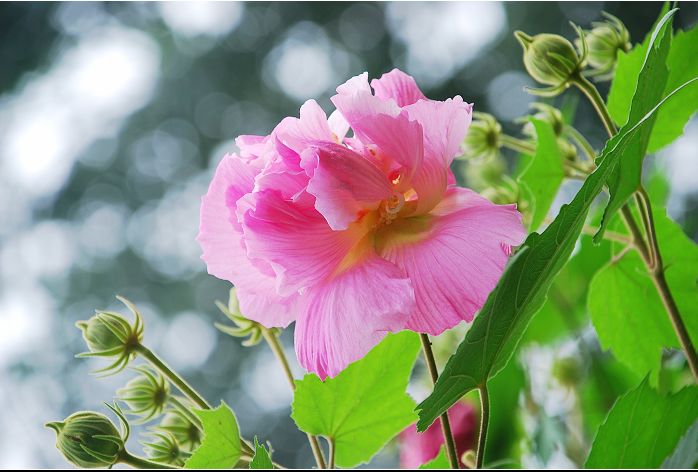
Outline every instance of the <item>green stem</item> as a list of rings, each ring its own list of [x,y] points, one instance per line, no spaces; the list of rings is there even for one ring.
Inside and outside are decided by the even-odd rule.
[[[631,232],[660,297],[663,303],[691,370],[696,381],[698,384],[698,355],[685,327],[679,311],[666,280],[661,255],[657,241],[650,200],[641,185],[636,194],[644,223],[649,245],[644,241],[627,204],[623,205],[621,211],[626,224]],[[581,75],[574,83],[589,99],[599,115],[610,137],[614,136],[618,131],[596,87]]]
[[[535,145],[523,140],[505,134],[501,134],[499,138],[502,146],[512,150],[519,153],[531,155],[535,154],[536,149]]]
[[[612,137],[616,134],[618,130],[609,113],[604,101],[595,86],[587,79],[580,74],[574,83],[587,97],[593,105],[603,124],[609,136]]]
[[[295,380],[286,356],[281,346],[275,333],[261,326],[260,328],[265,339],[281,366],[293,392],[295,389]],[[316,436],[307,434],[308,439],[316,462],[319,469],[325,469],[326,467],[325,459],[323,453]]]
[[[146,347],[140,344],[136,351],[166,377],[187,397],[200,408],[207,410],[212,408],[205,399],[197,392],[182,378],[154,353]]]
[[[479,393],[481,405],[481,418],[476,460],[476,469],[482,469],[484,464],[487,435],[487,432],[489,424],[490,409],[489,396],[486,383],[479,388]]]
[[[575,128],[570,125],[565,126],[565,131],[580,147],[584,152],[586,157],[591,163],[593,167],[595,167],[594,162],[596,152],[586,138]]]
[[[334,469],[335,467],[335,452],[336,448],[335,446],[335,442],[333,438],[328,439],[329,447],[329,463],[328,468],[330,469]]]
[[[203,431],[203,428],[200,419],[190,411],[190,410],[179,398],[175,396],[171,396],[169,402],[175,407],[177,411],[181,412],[189,421],[201,431]]]
[[[689,335],[666,280],[661,253],[658,244],[651,206],[650,198],[641,186],[638,192],[638,199],[643,201],[643,206],[646,211],[645,217],[647,221],[646,229],[648,233],[648,238],[654,266],[651,270],[652,278],[676,333],[696,382],[698,382],[698,355]]]
[[[446,450],[450,465],[452,469],[460,469],[459,461],[455,444],[448,416],[448,410],[440,416],[440,421]],[[431,377],[432,383],[436,384],[438,377],[438,372],[431,347],[431,343],[426,333],[420,333],[420,338],[426,363]]]
[[[126,464],[134,468],[139,469],[178,469],[178,467],[163,463],[153,461],[137,456],[132,455],[125,450],[120,454],[119,462]]]

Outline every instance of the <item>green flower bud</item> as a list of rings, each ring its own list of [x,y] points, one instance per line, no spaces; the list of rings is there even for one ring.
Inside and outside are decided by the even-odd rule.
[[[257,344],[261,341],[265,328],[260,324],[245,317],[240,310],[235,288],[230,289],[228,307],[219,302],[216,303],[221,312],[233,322],[235,326],[229,326],[218,323],[214,324],[219,330],[234,337],[247,338],[242,344],[245,346],[252,346]],[[272,328],[270,331],[274,334],[278,331]]]
[[[501,145],[500,139],[502,131],[502,127],[492,115],[486,113],[474,112],[473,119],[463,143],[464,158],[471,159],[492,160],[498,156]]]
[[[111,371],[115,373],[121,371],[132,360],[141,344],[143,336],[143,324],[139,313],[133,304],[124,298],[116,297],[131,310],[136,318],[132,326],[121,314],[112,312],[99,311],[89,320],[76,322],[76,326],[81,330],[89,351],[78,356],[83,357],[90,357],[90,356],[115,358],[115,362],[109,366],[97,372],[104,372]]]
[[[172,434],[160,433],[151,433],[154,438],[153,442],[143,443],[145,451],[149,458],[154,461],[172,465],[178,467],[182,467],[187,459],[191,454],[181,448],[176,439]]]
[[[175,410],[166,414],[159,425],[155,429],[172,435],[181,448],[187,451],[193,451],[200,445],[202,437],[199,427],[186,418],[180,411]]]
[[[539,102],[535,102],[530,106],[536,111],[532,116],[537,119],[548,123],[551,127],[556,136],[560,137],[564,133],[566,125],[561,111],[558,109],[545,103]],[[518,119],[523,125],[522,132],[533,139],[536,137],[535,128],[527,117],[527,116]]]
[[[581,42],[585,41],[588,52],[587,59],[588,65],[594,70],[590,75],[594,76],[599,80],[609,80],[612,76],[617,60],[618,51],[628,52],[632,46],[630,42],[630,35],[624,24],[616,17],[603,11],[603,14],[607,21],[592,23],[593,28],[589,31],[586,31],[584,37],[576,40],[578,47],[582,46]]]
[[[148,368],[143,367],[136,370],[140,372],[139,376],[129,381],[124,388],[120,389],[117,393],[119,400],[123,401],[129,408],[128,413],[141,416],[144,423],[155,416],[159,416],[167,405],[170,398],[170,385],[164,377]]]
[[[465,178],[469,187],[476,191],[480,192],[485,189],[501,181],[502,177],[506,171],[506,163],[500,154],[485,161],[477,160],[468,161],[465,171]]]
[[[114,424],[105,415],[88,411],[75,413],[67,418],[62,422],[52,422],[45,425],[57,432],[57,439],[56,446],[68,461],[81,468],[109,468],[118,462],[124,449],[124,440]]]
[[[515,35],[524,49],[523,60],[528,73],[538,82],[552,86],[547,89],[531,91],[542,95],[554,96],[560,93],[571,84],[580,73],[584,59],[584,54],[580,57],[572,44],[562,36],[551,34],[539,34],[532,37],[520,31],[516,31]]]

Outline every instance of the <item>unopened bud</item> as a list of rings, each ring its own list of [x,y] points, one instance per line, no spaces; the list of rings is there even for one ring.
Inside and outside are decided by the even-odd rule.
[[[160,423],[155,429],[164,432],[171,434],[182,449],[189,451],[195,450],[199,445],[202,439],[199,427],[186,418],[181,412],[175,410],[166,414]]]
[[[473,115],[473,119],[463,143],[463,157],[470,159],[492,160],[498,156],[501,145],[500,139],[502,131],[502,127],[492,115],[476,111]]]
[[[136,351],[141,345],[143,334],[143,325],[140,315],[133,304],[124,298],[116,297],[121,301],[131,310],[135,317],[135,321],[132,325],[124,316],[118,313],[103,311],[99,311],[89,320],[76,322],[76,326],[81,330],[89,351],[78,356],[84,357],[92,356],[114,358],[114,363],[98,372],[112,371],[114,373],[123,370],[135,355]]]
[[[536,112],[531,116],[550,125],[555,135],[561,137],[565,129],[565,122],[561,111],[553,106],[540,102],[534,102],[531,106]],[[523,123],[523,133],[532,138],[536,138],[535,128],[527,116],[518,119]]]
[[[583,40],[581,37],[575,41],[581,47],[581,41],[585,41],[588,52],[587,59],[587,63],[594,71],[588,75],[594,76],[599,80],[607,80],[611,78],[617,61],[617,56],[619,51],[628,52],[631,48],[630,35],[624,24],[616,17],[603,11],[605,19],[603,22],[593,22],[591,31],[586,31]]]
[[[160,433],[151,433],[153,440],[152,442],[144,443],[144,449],[148,456],[153,461],[172,465],[178,467],[182,467],[187,459],[191,454],[181,448],[176,439],[172,434]]]
[[[258,323],[245,317],[240,310],[235,288],[231,288],[230,292],[228,305],[226,306],[217,301],[217,306],[226,317],[233,322],[235,326],[230,326],[215,322],[215,326],[221,331],[234,337],[247,338],[242,344],[245,346],[252,346],[258,344],[262,339],[264,327]],[[271,329],[274,334],[276,329]]]
[[[531,92],[538,92],[542,95],[555,96],[570,85],[580,72],[584,58],[580,56],[571,43],[562,36],[551,34],[539,34],[532,37],[520,31],[516,31],[515,35],[524,49],[523,60],[529,75],[542,84],[551,85],[549,89],[535,90]]]
[[[143,422],[147,421],[156,416],[159,416],[167,405],[170,398],[170,387],[167,381],[164,377],[157,373],[152,372],[149,368],[144,367],[137,369],[141,374],[128,382],[124,388],[120,389],[117,393],[119,400],[123,401],[129,408],[128,413],[141,416]]]
[[[57,434],[56,446],[68,461],[81,468],[108,468],[117,463],[124,448],[124,440],[114,424],[105,415],[88,411],[75,413],[61,422],[55,422],[47,423],[46,426],[54,430]]]

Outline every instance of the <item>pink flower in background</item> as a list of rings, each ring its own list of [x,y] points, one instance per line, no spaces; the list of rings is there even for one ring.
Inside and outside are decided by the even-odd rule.
[[[295,321],[295,349],[301,365],[323,378],[335,375],[350,363],[362,357],[388,333],[407,329],[436,335],[464,320],[471,321],[499,279],[512,245],[519,245],[525,235],[520,216],[513,205],[498,206],[469,190],[457,187],[450,167],[471,122],[472,106],[458,97],[444,101],[427,100],[411,77],[395,69],[369,85],[366,72],[341,85],[331,100],[337,109],[329,118],[313,99],[303,104],[299,118],[286,118],[267,136],[241,136],[236,141],[241,153],[225,156],[219,165],[209,189],[202,202],[199,240],[209,272],[236,285],[242,313],[266,326],[284,327]]]
[[[400,468],[415,469],[436,457],[444,443],[444,439],[441,429],[440,420],[437,419],[425,432],[421,433],[416,432],[416,424],[409,427],[400,434]],[[472,405],[458,401],[449,409],[448,414],[459,460],[466,451],[476,448],[476,435],[478,428],[477,414]]]

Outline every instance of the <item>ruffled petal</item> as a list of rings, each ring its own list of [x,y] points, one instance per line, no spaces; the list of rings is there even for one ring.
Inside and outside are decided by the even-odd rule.
[[[375,95],[382,99],[393,99],[401,107],[412,104],[418,101],[426,98],[417,85],[413,77],[397,69],[396,69],[382,75],[381,79],[375,79],[371,81],[371,86],[375,91]]]
[[[410,282],[396,266],[374,255],[370,255],[364,261],[324,284],[313,288],[305,296],[305,308],[298,317],[295,329],[295,348],[300,363],[307,370],[315,373],[322,379],[335,376],[349,364],[363,357],[388,333],[402,330],[407,318],[415,306],[414,294]]]
[[[301,164],[311,178],[307,186],[307,192],[315,196],[315,207],[325,218],[333,230],[345,230],[353,222],[363,217],[368,211],[377,209],[381,201],[388,199],[392,194],[391,184],[383,173],[373,164],[360,155],[341,145],[330,143],[317,143],[314,147],[307,149],[301,157]]]
[[[278,295],[275,290],[275,275],[270,266],[262,261],[253,261],[248,258],[242,230],[236,216],[236,208],[239,201],[244,201],[246,193],[251,191],[258,168],[235,155],[226,155],[218,166],[207,193],[202,199],[200,218],[200,231],[197,239],[203,251],[202,258],[205,262],[209,273],[219,278],[230,281],[237,287],[241,305],[244,314],[268,327],[286,327],[295,317],[295,311],[291,309],[292,301]]]
[[[442,102],[427,100],[421,100],[411,105],[405,107],[405,111],[411,119],[420,123],[423,128],[424,146],[424,156],[421,167],[416,171],[413,180],[413,186],[419,198],[416,214],[424,214],[436,206],[443,198],[449,183],[450,165],[453,160],[460,152],[460,146],[470,125],[472,114],[472,105],[463,102],[460,97]]]
[[[412,281],[418,305],[407,324],[408,329],[436,335],[456,325],[462,320],[471,321],[499,280],[508,258],[509,248],[522,242],[526,234],[519,214],[514,205],[496,205],[468,189],[450,188],[443,202],[427,215],[398,220],[378,235],[378,250],[380,255],[404,270]]]
[[[302,106],[300,110],[300,118],[288,117],[281,121],[275,129],[273,134],[279,141],[292,150],[299,154],[303,151],[308,144],[317,141],[334,141],[334,135],[329,126],[326,114],[315,100],[308,100]]]
[[[332,231],[323,216],[312,207],[285,199],[279,190],[264,190],[251,195],[253,201],[249,202],[249,208],[241,215],[246,244],[249,258],[265,260],[271,265],[277,275],[277,292],[284,297],[303,289],[322,283],[335,272],[353,247],[363,238],[366,230],[354,225],[346,231]]]

